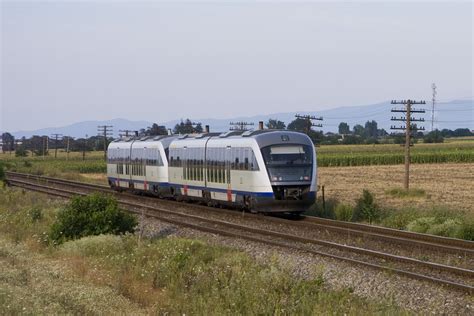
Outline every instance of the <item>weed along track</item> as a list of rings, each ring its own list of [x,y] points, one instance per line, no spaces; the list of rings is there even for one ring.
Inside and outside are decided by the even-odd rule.
[[[157,219],[178,226],[185,227],[213,234],[260,243],[340,260],[363,267],[385,271],[410,278],[429,282],[472,294],[474,293],[474,272],[473,267],[474,247],[473,242],[398,231],[379,227],[305,217],[301,220],[294,220],[256,215],[229,210],[221,210],[202,206],[127,194],[116,194],[120,204],[132,212]],[[108,187],[46,177],[8,172],[7,175],[10,185],[66,198],[78,194],[83,195],[97,191],[113,193]]]

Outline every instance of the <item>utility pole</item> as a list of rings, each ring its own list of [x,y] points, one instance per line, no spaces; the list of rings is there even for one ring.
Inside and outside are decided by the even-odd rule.
[[[312,122],[314,120],[323,121],[323,117],[318,117],[310,115],[304,115],[296,114],[295,117],[306,121],[306,125],[305,127],[306,133],[308,136],[310,132],[312,127],[322,127],[322,124],[316,124]]]
[[[437,88],[435,83],[432,83],[432,104],[431,127],[431,131],[434,131],[434,125],[435,115],[435,111],[436,93],[437,95],[436,88]]]
[[[100,125],[102,126],[98,126],[98,128],[99,136],[103,136],[104,148],[104,159],[108,158],[107,157],[107,137],[113,135],[112,130],[113,130],[113,126],[109,125]]]
[[[83,153],[82,151],[83,160],[85,160],[85,155],[86,147],[88,136],[86,133],[83,144]]]
[[[404,186],[405,190],[409,191],[409,179],[410,157],[410,147],[411,143],[412,131],[416,132],[418,130],[424,130],[424,126],[420,128],[413,125],[412,126],[412,122],[424,122],[424,118],[419,119],[412,117],[412,114],[417,113],[425,113],[425,110],[421,109],[413,109],[410,107],[414,104],[426,104],[425,101],[416,101],[408,99],[400,101],[392,100],[390,104],[401,104],[405,105],[405,109],[392,109],[391,112],[398,113],[405,113],[405,117],[401,117],[399,118],[392,116],[391,121],[405,121],[405,126],[391,126],[392,130],[405,130],[405,171]]]
[[[246,127],[251,126],[252,126],[255,124],[252,122],[238,121],[236,122],[231,122],[228,124],[232,127],[228,128],[233,131],[245,131],[250,130]]]
[[[45,155],[47,151],[48,136],[43,136],[42,152],[43,160],[45,159]]]
[[[56,133],[51,135],[51,138],[55,139],[55,158],[57,158],[57,154],[58,140],[60,137],[61,139],[63,135],[62,134],[58,134]]]
[[[69,154],[70,142],[70,138],[72,137],[68,136],[64,136],[66,137],[66,145],[67,161],[69,158]]]
[[[120,138],[125,137],[129,137],[130,135],[134,135],[138,134],[138,131],[136,130],[119,130],[119,136]]]

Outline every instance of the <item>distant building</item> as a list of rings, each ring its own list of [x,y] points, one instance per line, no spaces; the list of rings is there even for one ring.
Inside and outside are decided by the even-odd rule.
[[[3,141],[0,135],[0,153],[3,153]]]

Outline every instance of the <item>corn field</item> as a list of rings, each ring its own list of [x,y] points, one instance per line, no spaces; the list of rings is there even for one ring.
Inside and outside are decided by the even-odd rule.
[[[324,167],[329,166],[353,166],[404,164],[404,148],[399,145],[334,145],[332,146],[323,146],[317,149],[317,156],[318,166]],[[411,148],[411,162],[420,164],[429,163],[474,163],[474,142],[464,142],[462,143],[436,144],[418,144]]]

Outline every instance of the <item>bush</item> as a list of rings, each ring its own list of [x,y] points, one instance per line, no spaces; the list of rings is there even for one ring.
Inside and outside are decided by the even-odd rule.
[[[64,210],[59,212],[56,221],[51,227],[49,236],[52,241],[56,243],[61,243],[67,240],[80,238],[84,236],[106,234],[122,234],[128,232],[133,232],[137,224],[136,217],[120,209],[116,200],[112,197],[100,194],[94,194],[83,197],[79,196],[74,197]]]
[[[395,196],[393,197],[403,198],[408,197],[406,198],[413,197],[424,197],[426,194],[425,190],[416,188],[412,188],[408,190],[407,190],[403,188],[392,188],[394,189],[387,190],[384,192],[388,195]]]
[[[15,151],[15,156],[18,157],[26,157],[27,155],[27,150],[23,147],[18,147]]]
[[[0,181],[6,180],[5,179],[5,168],[4,164],[0,161]]]
[[[356,206],[354,209],[352,219],[354,221],[363,221],[365,220],[371,223],[380,217],[380,209],[375,205],[374,198],[373,194],[364,188],[362,197],[357,200]]]
[[[353,209],[350,205],[344,204],[339,204],[334,208],[335,218],[338,220],[345,221],[349,221],[352,219],[353,215]]]
[[[334,212],[335,209],[338,204],[338,200],[333,198],[329,198],[325,200],[324,204],[322,198],[318,198],[315,204],[313,204],[309,210],[305,213],[306,215],[319,217],[331,219],[335,219],[336,218]]]
[[[463,239],[467,240],[474,241],[474,222],[463,222],[460,226],[458,231],[457,232],[457,237]]]
[[[43,214],[41,209],[36,207],[37,208],[33,208],[29,213],[33,222],[35,222],[41,220],[43,218]]]

